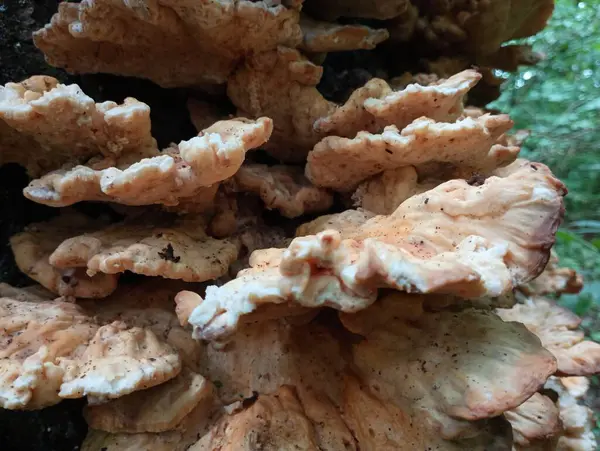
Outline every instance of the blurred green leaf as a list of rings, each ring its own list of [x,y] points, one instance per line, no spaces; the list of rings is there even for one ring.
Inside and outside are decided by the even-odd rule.
[[[592,306],[593,304],[593,300],[591,296],[580,296],[574,310],[577,315],[581,316],[585,315]]]
[[[590,112],[600,109],[600,97],[599,97],[588,102],[581,107],[580,107],[578,111],[579,113],[591,111]]]
[[[600,221],[596,220],[580,220],[572,223],[572,226],[576,229],[578,233],[583,234],[591,234],[600,235]]]

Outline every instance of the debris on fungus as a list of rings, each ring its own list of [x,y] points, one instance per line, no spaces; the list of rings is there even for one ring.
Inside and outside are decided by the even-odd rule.
[[[61,242],[49,256],[49,263],[56,268],[86,268],[87,275],[106,274],[116,274],[128,271],[149,276],[159,276],[171,279],[180,279],[190,282],[200,282],[220,277],[226,273],[230,265],[238,258],[239,242],[234,239],[215,239],[207,235],[205,231],[206,225],[204,220],[190,219],[180,219],[171,225],[165,224],[161,227],[151,223],[117,223],[96,231],[74,236]]]
[[[251,268],[241,271],[237,278],[219,287],[210,285],[203,300],[189,317],[198,338],[213,339],[233,331],[240,317],[251,312],[263,304],[293,302],[306,307],[330,307],[347,312],[362,310],[375,301],[378,288],[386,287],[409,292],[454,294],[463,297],[499,296],[539,275],[548,260],[556,229],[563,213],[564,187],[544,165],[518,161],[498,176],[489,177],[482,186],[471,186],[463,180],[452,180],[405,201],[391,215],[375,216],[356,227],[345,227],[340,231],[330,229],[331,220],[321,223],[325,230],[313,230],[316,234],[297,238],[285,249],[278,249],[268,265],[261,264],[261,251],[255,251],[250,260]]]
[[[506,115],[495,116],[486,115],[475,120],[467,118],[454,123],[439,123],[427,118],[417,119],[401,131],[394,126],[386,127],[383,133],[375,134],[360,132],[352,139],[330,136],[319,142],[309,154],[306,169],[306,175],[315,185],[342,191],[352,190],[362,181],[383,171],[411,165],[422,165],[430,163],[447,163],[468,168],[467,170],[489,172],[498,167],[511,163],[516,159],[519,148],[502,146],[495,143],[499,136],[511,127],[512,123]]]
[[[114,291],[117,287],[119,275],[100,273],[89,276],[84,268],[55,266],[50,261],[50,257],[57,247],[65,240],[78,233],[84,233],[102,225],[103,221],[94,221],[82,215],[70,212],[63,214],[49,222],[32,224],[24,231],[10,238],[10,243],[17,265],[21,271],[53,293],[60,296],[73,296],[81,298],[100,298],[105,297]]]
[[[551,251],[564,211],[565,187],[545,165],[516,158],[527,132],[508,133],[513,124],[509,116],[486,110],[482,104],[498,94],[500,81],[493,69],[511,70],[539,59],[530,47],[503,43],[541,30],[552,10],[552,1],[293,0],[196,2],[83,0],[62,3],[48,25],[34,34],[34,41],[49,63],[73,74],[104,73],[142,78],[183,109],[183,121],[199,130],[197,137],[174,132],[158,146],[161,129],[181,120],[139,86],[140,101],[95,85],[95,75],[75,78],[93,96],[119,101],[98,102],[75,85],[41,75],[0,87],[0,164],[21,164],[31,178],[23,197],[45,206],[74,208],[14,231],[10,243],[18,268],[36,283],[25,288],[0,283],[0,408],[37,410],[69,398],[87,398],[83,415],[89,427],[85,441],[74,445],[85,451],[342,450],[396,450],[595,449],[591,412],[580,403],[592,375],[600,372],[600,346],[584,338],[579,318],[545,297],[580,291],[583,282],[574,270],[560,267]]]
[[[1,407],[11,409],[37,409],[58,403],[62,399],[60,393],[65,371],[60,362],[61,358],[80,358],[89,343],[99,328],[90,317],[76,304],[63,301],[20,300],[3,297],[0,301],[0,309],[2,313],[0,321],[0,340],[2,347],[0,354],[0,395]]]

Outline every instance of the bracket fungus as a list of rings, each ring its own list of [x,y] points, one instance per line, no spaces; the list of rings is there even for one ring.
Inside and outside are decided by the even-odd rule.
[[[345,104],[339,107],[331,114],[316,121],[314,126],[316,130],[333,135],[352,138],[360,131],[376,132],[391,124],[402,129],[418,118],[426,117],[438,122],[450,122],[457,119],[462,114],[464,99],[469,90],[473,88],[482,76],[474,70],[465,70],[446,79],[438,80],[427,85],[422,85],[418,83],[411,83],[398,90],[393,90],[385,81],[378,79],[371,79],[362,87],[353,92]]]
[[[239,239],[235,237],[218,240],[206,234],[207,222],[204,218],[179,219],[174,221],[149,221],[133,220],[115,224],[103,224],[80,215],[62,215],[48,222],[33,225],[30,229],[11,238],[11,244],[18,265],[25,273],[51,291],[59,295],[83,298],[104,298],[116,289],[119,275],[126,271],[149,276],[159,276],[169,279],[180,279],[190,282],[201,282],[223,276],[237,259],[241,244]]]
[[[403,166],[398,168],[387,170],[362,182],[351,196],[355,206],[380,215],[392,214],[400,204],[406,200],[415,195],[421,194],[435,187],[436,183],[432,180],[424,181],[419,182],[418,172],[414,166]]]
[[[239,61],[252,52],[272,49],[279,45],[297,46],[302,41],[302,34],[299,24],[299,8],[288,8],[276,2],[264,1],[212,1],[202,8],[192,3],[157,0],[145,3],[83,0],[79,3],[63,3],[49,24],[34,34],[34,42],[44,53],[49,63],[75,73],[94,73],[101,72],[146,78],[164,87],[195,86],[207,83],[223,83]]]
[[[262,448],[271,450],[298,449],[316,451],[323,449],[357,449],[351,443],[352,437],[348,430],[339,431],[334,429],[331,419],[327,417],[328,423],[318,422],[319,418],[314,418],[315,405],[306,405],[306,400],[300,399],[292,386],[282,386],[274,393],[258,396],[255,402],[248,407],[231,415],[226,415],[197,442],[187,449],[191,451],[209,451],[217,449],[245,450],[249,451]],[[320,434],[319,426],[328,428],[326,437]],[[338,424],[343,423],[340,418]],[[342,433],[338,437],[336,433]]]
[[[581,399],[589,387],[587,379],[581,378],[577,381],[573,381],[573,378],[552,378],[547,382],[546,387],[559,395],[556,402],[559,412],[559,416],[563,426],[562,430],[558,437],[557,449],[566,450],[590,450],[597,449],[597,442],[593,431],[594,425],[594,412],[589,408],[582,404]],[[584,387],[583,391],[580,389],[582,384]]]
[[[99,328],[83,353],[78,359],[64,359],[65,371],[59,395],[64,398],[75,398],[85,396],[92,396],[98,400],[115,398],[160,384],[176,376],[181,369],[181,361],[177,352],[167,344],[160,341],[149,329],[129,328],[124,323],[115,322]]]
[[[23,191],[24,199],[62,210],[55,218],[34,214],[37,222],[7,232],[17,267],[36,284],[23,288],[21,279],[0,283],[0,408],[18,410],[42,409],[68,398],[87,398],[82,414],[90,429],[78,449],[87,451],[392,450],[595,450],[590,411],[580,403],[590,376],[600,372],[600,346],[584,339],[579,318],[545,297],[579,291],[583,282],[574,270],[560,267],[551,251],[564,211],[565,187],[545,165],[517,158],[525,132],[508,133],[513,124],[509,116],[476,108],[499,91],[493,68],[511,69],[537,61],[530,47],[502,43],[541,30],[551,9],[552,1],[288,0],[133,1],[86,0],[61,3],[49,24],[34,34],[34,42],[50,64],[64,69],[83,87],[41,75],[0,87],[0,164],[21,164],[31,179]],[[152,82],[97,81],[96,73],[143,78]],[[128,88],[152,106],[126,96]],[[168,108],[153,93],[166,96]]]
[[[373,29],[367,26],[361,25],[343,25],[335,23],[318,21],[311,18],[303,14],[300,19],[300,26],[302,30],[303,38],[300,48],[309,53],[316,53],[363,49],[367,50],[374,49],[377,45],[386,40],[389,36],[388,31],[384,29]]]
[[[567,376],[587,376],[600,373],[600,344],[589,340],[585,340],[583,330],[577,330],[582,320],[575,314],[551,300],[539,297],[534,297],[526,299],[525,303],[515,305],[510,309],[497,309],[498,314],[504,319],[521,322],[540,338],[545,347],[554,354],[558,362],[558,373]]]
[[[50,171],[59,169],[64,164],[84,161],[93,157],[115,158],[157,146],[150,133],[150,109],[147,105],[132,98],[126,98],[122,104],[111,102],[96,103],[76,85],[61,85],[55,78],[44,76],[35,76],[18,83],[8,83],[0,88],[0,164],[18,163],[26,167],[30,176],[38,176]]]
[[[299,167],[282,165],[271,166],[256,164],[248,164],[241,167],[232,178],[231,189],[236,192],[249,192],[258,194],[263,201],[267,209],[278,209],[284,217],[293,218],[308,213],[317,213],[326,211],[333,205],[333,196],[325,190],[314,186],[308,181]]]
[[[507,147],[495,144],[496,140],[513,125],[506,115],[495,116],[486,115],[475,120],[468,118],[452,123],[439,123],[427,118],[417,119],[400,132],[395,126],[386,127],[383,133],[375,135],[367,132],[359,132],[355,138],[351,139],[332,136],[324,139],[315,146],[308,156],[306,175],[315,185],[342,191],[352,190],[362,181],[380,172],[410,165],[424,165],[430,163],[446,163],[465,168],[472,172],[487,172],[510,163],[516,159],[519,147]]]
[[[395,126],[401,129],[423,116],[433,121],[456,120],[462,113],[464,95],[480,80],[480,75],[472,70],[466,70],[447,79],[440,80],[430,86],[411,84],[400,91],[393,91],[385,80],[372,79],[355,91],[343,105],[338,105],[325,99],[316,88],[322,76],[322,69],[293,49],[279,48],[277,50],[253,56],[231,76],[227,88],[229,97],[237,108],[239,114],[248,117],[268,116],[274,119],[274,129],[272,138],[264,148],[279,160],[290,162],[304,161],[307,153],[322,139],[335,139],[339,137],[354,138],[360,131],[379,132],[386,126]]]
[[[260,251],[255,252],[250,259],[251,268],[240,272],[237,278],[220,287],[208,286],[204,299],[189,316],[198,338],[214,338],[232,331],[241,317],[263,304],[292,302],[307,307],[327,306],[348,312],[364,309],[375,301],[378,289],[387,287],[410,292],[454,294],[463,297],[499,296],[539,275],[547,263],[555,232],[563,213],[564,186],[542,165],[519,160],[498,176],[489,177],[481,186],[473,186],[462,180],[449,181],[404,202],[391,215],[371,217],[361,224],[346,226],[339,231],[331,229],[332,220],[321,223],[323,230],[311,230],[316,234],[297,238],[266,266],[261,262]]]
[[[230,77],[227,84],[227,94],[238,110],[238,114],[248,117],[257,117],[264,116],[272,118],[274,122],[273,134],[264,148],[279,160],[286,162],[303,162],[307,153],[320,139],[320,134],[313,127],[316,120],[328,114],[335,108],[335,104],[325,99],[316,88],[321,78],[323,69],[313,63],[296,50],[288,48],[280,47],[273,51],[256,54],[248,58]]]
[[[96,401],[115,398],[162,383],[178,375],[181,369],[181,358],[177,349],[165,342],[149,328],[129,325],[114,318],[102,321],[94,315],[94,306],[82,306],[60,299],[48,301],[24,294],[18,299],[7,297],[0,299],[0,307],[3,312],[0,339],[4,342],[1,361],[2,387],[0,399],[4,408],[17,409],[39,408],[58,403],[63,399],[87,396]]]
[[[77,305],[67,302],[46,301],[22,299],[18,300],[3,296],[0,300],[1,317],[0,340],[2,347],[0,362],[0,372],[1,380],[0,399],[2,407],[12,409],[39,408],[58,403],[61,399],[59,392],[63,381],[64,371],[60,364],[60,359],[68,357],[80,357],[89,342],[97,332],[98,327]]]
[[[200,404],[214,397],[213,385],[199,374],[193,372],[187,368],[183,368],[180,374],[166,383],[113,400],[109,402],[97,405],[88,405],[84,413],[88,425],[93,429],[116,433],[140,433],[147,432],[156,433],[168,431],[174,429]]]
[[[241,118],[220,120],[202,130],[197,136],[160,151],[151,133],[149,106],[129,97],[120,106],[114,102],[96,103],[76,85],[62,85],[49,77],[32,77],[19,84],[9,83],[0,90],[1,164],[13,162],[24,165],[35,179],[24,189],[24,195],[35,202],[55,207],[62,207],[85,201],[99,201],[138,206],[160,204],[175,209],[181,202],[183,211],[191,209],[189,203],[209,209],[219,183],[235,174],[243,162],[247,151],[262,145],[269,139],[272,131],[272,119],[263,117],[254,121]]]
[[[57,268],[87,268],[87,274],[94,276],[99,273],[108,274],[116,274],[128,271],[149,276],[159,276],[172,279],[180,279],[190,282],[200,282],[217,278],[225,274],[238,255],[239,243],[234,239],[217,240],[207,235],[205,222],[194,219],[183,219],[176,221],[170,228],[167,223],[163,227],[152,224],[118,223],[97,231],[70,238],[60,243],[49,257],[50,264]]]
[[[505,417],[510,421],[513,431],[513,449],[520,451],[540,449],[547,449],[569,451],[589,451],[597,449],[597,443],[593,432],[594,422],[592,410],[584,405],[581,401],[589,387],[589,380],[584,377],[553,377],[549,378],[542,392],[535,394],[518,408],[505,412]]]
[[[11,237],[10,243],[17,265],[21,271],[53,293],[60,296],[73,296],[81,298],[99,298],[107,296],[117,288],[119,274],[100,274],[88,275],[85,269],[76,267],[61,267],[53,265],[50,261],[50,256],[63,241],[78,233],[84,233],[102,225],[103,221],[93,221],[85,216],[71,212],[63,214],[49,222],[30,225],[26,230]]]
[[[592,411],[581,402],[591,383],[586,376],[597,374],[598,344],[584,339],[583,332],[576,330],[581,321],[577,316],[548,299],[537,297],[530,297],[509,309],[500,308],[495,311],[505,320],[521,322],[533,333],[539,337],[543,346],[554,355],[557,361],[556,373],[546,381],[544,388],[518,407],[505,412],[505,416],[512,424],[515,450],[543,449],[574,450],[592,450],[598,447],[592,430],[594,421]],[[552,294],[560,294],[560,290]]]
[[[556,446],[557,437],[562,428],[558,409],[551,399],[539,393],[535,393],[531,398],[521,405],[516,408],[504,413],[505,417],[510,421],[513,431],[513,439],[517,450],[535,448],[535,446]]]
[[[81,201],[95,201],[114,202],[126,205],[144,205],[159,204],[175,207],[180,203],[193,202],[199,197],[199,203],[205,203],[204,196],[211,193],[210,187],[232,176],[242,164],[247,151],[264,143],[271,135],[272,123],[268,118],[251,121],[241,118],[220,121],[205,129],[197,136],[176,146],[168,148],[161,153],[156,149],[145,149],[145,153],[132,155],[119,159],[106,158],[89,162],[85,165],[70,166],[48,173],[30,183],[24,190],[25,197],[36,202],[55,207],[68,206]]]
[[[548,264],[542,273],[536,279],[518,288],[527,295],[532,296],[536,296],[570,294],[577,294],[583,289],[583,279],[581,275],[572,269],[564,267],[560,267],[557,255],[552,251]]]

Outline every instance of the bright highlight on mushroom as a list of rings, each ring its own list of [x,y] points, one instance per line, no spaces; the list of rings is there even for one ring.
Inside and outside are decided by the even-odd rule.
[[[73,74],[106,73],[140,78],[187,93],[190,118],[198,133],[162,147],[154,136],[153,108],[134,97],[98,103],[77,84],[38,75],[0,87],[0,163],[23,165],[31,180],[22,193],[28,201],[54,208],[54,216],[30,224],[9,239],[17,266],[32,282],[24,288],[0,284],[0,407],[16,410],[40,409],[72,398],[87,398],[83,414],[89,428],[82,451],[401,450],[595,450],[590,411],[579,402],[587,389],[587,377],[600,372],[600,345],[585,340],[577,316],[557,305],[549,296],[578,292],[583,282],[575,271],[561,267],[551,248],[564,214],[565,187],[544,164],[519,158],[522,139],[509,116],[474,107],[476,98],[493,90],[492,69],[514,66],[534,57],[525,49],[501,44],[540,31],[552,11],[552,1],[427,2],[414,0],[144,1],[81,0],[61,3],[51,22],[33,36],[49,64]],[[351,87],[345,96],[323,94],[330,55],[388,51],[398,45],[421,47],[426,55],[456,47],[456,59],[424,57],[422,72],[379,73]]]

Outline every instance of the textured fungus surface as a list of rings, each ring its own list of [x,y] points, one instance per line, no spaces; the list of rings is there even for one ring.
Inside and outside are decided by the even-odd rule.
[[[477,107],[498,95],[500,82],[493,69],[514,70],[521,64],[534,64],[539,57],[527,45],[502,45],[508,40],[533,34],[543,27],[553,6],[551,0],[465,2],[408,0],[150,1],[86,0],[60,3],[7,0],[0,12],[0,38],[11,47],[2,51],[0,108],[0,231],[10,246],[0,255],[3,273],[0,288],[0,406],[14,410],[43,409],[36,413],[0,411],[0,439],[10,451],[184,451],[305,449],[319,451],[560,449],[595,450],[590,411],[580,403],[592,375],[600,370],[597,345],[584,340],[577,317],[539,296],[578,292],[582,279],[550,255],[567,190],[543,164],[516,159],[525,133],[508,134],[510,117]],[[48,62],[72,75],[41,65],[42,52]],[[13,36],[17,20],[25,33]],[[34,41],[41,52],[30,56]]]
[[[165,149],[161,154],[156,147],[138,148],[136,153],[120,158],[108,158],[92,160],[85,165],[70,165],[44,175],[40,178],[32,181],[24,191],[26,197],[36,202],[55,207],[67,206],[83,201],[103,201],[135,206],[161,204],[174,208],[183,203],[184,210],[188,203],[202,204],[211,203],[214,192],[210,188],[235,174],[243,162],[247,151],[259,146],[269,139],[272,128],[272,121],[266,117],[254,121],[238,118],[218,122],[205,129],[198,136]]]
[[[155,1],[142,4],[107,0],[84,0],[79,3],[61,3],[50,23],[34,34],[34,42],[44,53],[49,63],[73,73],[95,73],[100,72],[147,78],[164,87],[193,86],[205,83],[223,83],[238,62],[250,52],[270,50],[280,45],[297,46],[302,40],[298,11],[264,1],[211,1],[199,9],[193,2]]]
[[[204,299],[192,312],[190,319],[198,338],[210,339],[232,332],[241,316],[253,311],[263,304],[292,302],[309,307],[327,306],[348,312],[360,310],[375,302],[378,287],[387,287],[410,292],[454,294],[463,297],[499,296],[539,275],[547,263],[555,232],[562,217],[564,187],[545,166],[520,160],[479,186],[473,186],[462,180],[452,180],[402,203],[391,215],[372,217],[365,222],[343,221],[341,230],[332,229],[337,220],[318,221],[321,227],[307,226],[315,234],[296,238],[288,247],[271,253],[265,264],[265,251],[257,251],[251,256],[249,269],[240,272],[237,278],[222,286],[208,286]]]

